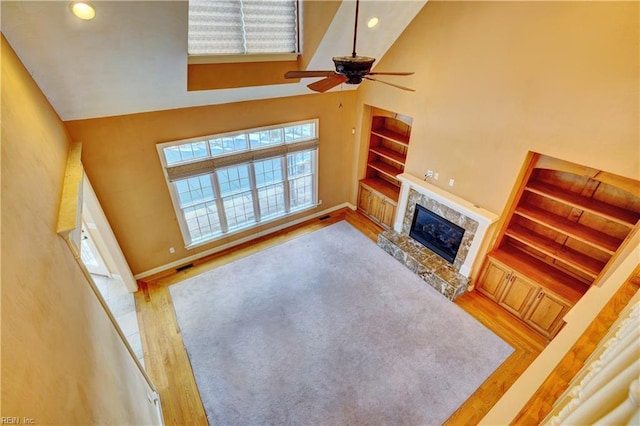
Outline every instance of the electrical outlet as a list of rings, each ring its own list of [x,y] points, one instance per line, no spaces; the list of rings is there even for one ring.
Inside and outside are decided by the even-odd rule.
[[[432,170],[427,170],[427,172],[425,174],[425,178],[428,178],[433,177],[434,173]]]
[[[453,187],[455,182],[453,178],[452,177],[449,181],[449,186]]]
[[[433,176],[435,180],[438,180],[439,178],[439,174],[438,172],[434,172]]]
[[[170,247],[169,249],[169,253],[173,254],[174,252],[175,254],[175,250],[174,247]]]

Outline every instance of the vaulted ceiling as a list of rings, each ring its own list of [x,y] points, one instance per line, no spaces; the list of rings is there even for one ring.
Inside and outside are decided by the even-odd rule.
[[[289,96],[313,93],[305,86],[314,79],[298,81],[283,80],[283,69],[294,66],[298,69],[333,69],[332,57],[350,55],[352,46],[355,1],[313,1],[302,1],[303,21],[303,54],[297,61],[285,63],[254,63],[230,65],[187,66],[187,33],[188,3],[183,1],[100,1],[95,3],[97,17],[91,21],[82,21],[71,15],[68,1],[1,1],[2,32],[53,106],[63,121],[240,101]],[[380,24],[372,29],[359,24],[357,53],[380,60],[427,1],[383,1],[363,0],[360,5],[360,24],[375,15],[380,18]],[[358,87],[344,85],[337,90],[350,90]]]

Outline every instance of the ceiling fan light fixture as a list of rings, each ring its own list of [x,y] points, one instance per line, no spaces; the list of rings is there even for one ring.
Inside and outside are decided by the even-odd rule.
[[[323,79],[307,85],[308,88],[314,91],[323,93],[343,83],[354,85],[359,85],[364,79],[378,82],[407,91],[416,91],[413,89],[369,77],[375,75],[405,76],[414,74],[411,72],[370,72],[376,58],[357,55],[356,48],[358,21],[359,0],[356,0],[353,45],[353,50],[351,56],[337,56],[332,58],[335,66],[335,71],[325,70],[316,71],[312,70],[308,71],[303,71],[299,70],[286,72],[284,78],[324,77]],[[380,20],[376,17],[368,19],[367,24],[369,28],[373,28]]]
[[[92,20],[96,14],[95,9],[90,3],[82,1],[75,1],[70,4],[71,12],[78,18],[84,20]]]

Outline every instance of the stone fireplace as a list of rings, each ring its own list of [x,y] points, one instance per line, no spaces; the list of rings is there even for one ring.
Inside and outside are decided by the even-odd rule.
[[[378,245],[418,275],[426,282],[452,301],[467,289],[471,272],[498,217],[494,214],[458,197],[406,173],[398,176],[402,184],[393,230],[385,231],[378,236]],[[453,230],[442,231],[455,240],[456,252],[438,249],[432,250],[410,236],[414,223],[416,208],[422,212],[430,226],[449,227]],[[446,238],[439,235],[438,239],[442,240]]]

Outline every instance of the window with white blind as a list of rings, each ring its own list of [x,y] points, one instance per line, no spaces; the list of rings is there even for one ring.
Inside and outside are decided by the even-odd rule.
[[[237,55],[299,53],[298,21],[298,0],[189,0],[188,51],[188,55]]]
[[[317,206],[317,173],[318,119],[191,139],[158,144],[157,148],[186,247],[192,247],[231,233]]]

